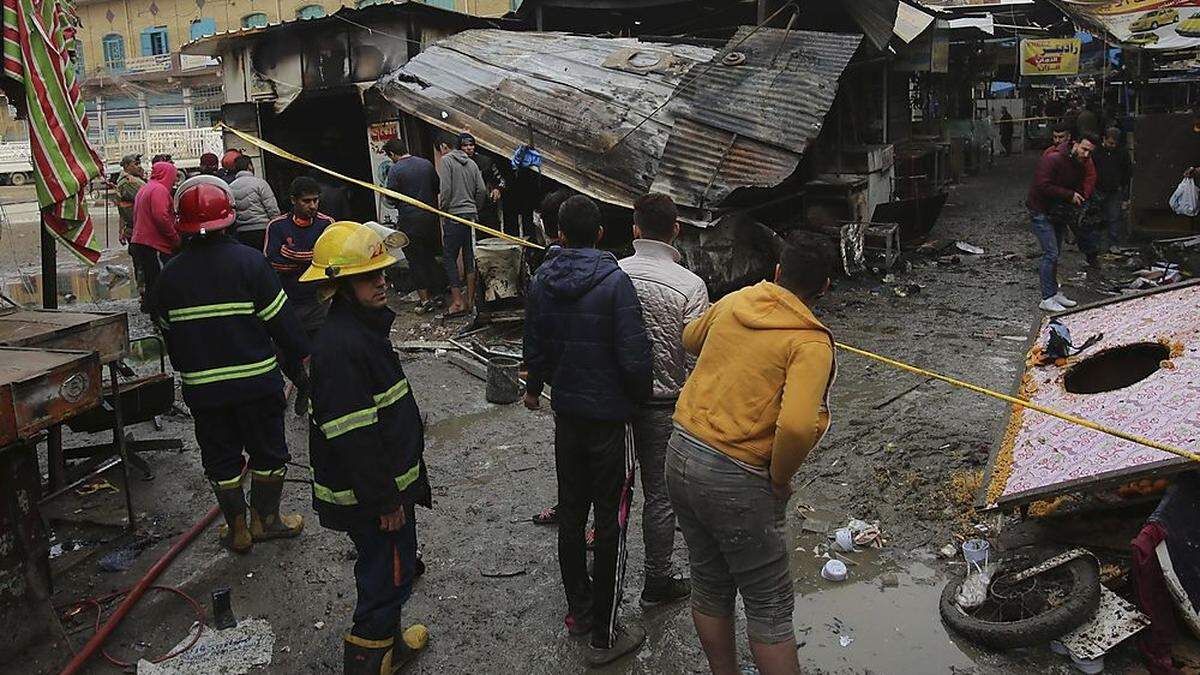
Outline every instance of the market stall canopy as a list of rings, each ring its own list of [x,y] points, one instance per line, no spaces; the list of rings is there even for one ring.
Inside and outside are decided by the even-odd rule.
[[[1150,50],[1182,50],[1200,47],[1200,2],[1189,0],[1182,2],[1167,2],[1163,0],[1053,0],[1054,4],[1078,23],[1110,36],[1114,40],[1128,47],[1139,47]]]
[[[846,3],[844,9],[862,29],[864,33],[878,49],[883,50],[889,45],[894,36],[906,44],[910,43],[924,32],[934,22],[934,16],[916,5],[896,0],[863,0],[859,2]]]
[[[651,189],[668,193],[681,207],[685,221],[700,225],[711,223],[713,210],[738,187],[776,187],[795,171],[801,156],[819,133],[835,97],[839,78],[862,41],[861,35],[744,27],[721,50],[695,45],[642,42],[634,39],[493,30],[468,30],[432,45],[401,68],[381,78],[376,86],[384,97],[405,112],[450,132],[470,130],[482,146],[507,157],[520,145],[534,145],[543,156],[543,171],[547,176],[602,201],[625,207]]]

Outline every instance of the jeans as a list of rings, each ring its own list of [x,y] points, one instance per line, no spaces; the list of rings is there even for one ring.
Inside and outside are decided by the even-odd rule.
[[[627,555],[626,536],[636,464],[631,435],[625,422],[596,420],[558,413],[555,417],[555,450],[558,491],[558,556],[569,612],[579,619],[587,617],[593,621],[592,645],[601,648],[611,648],[616,629],[618,610],[622,598]],[[589,508],[594,508],[595,542],[593,580],[588,576],[585,530]]]
[[[665,464],[668,441],[673,431],[673,405],[654,406],[647,404],[635,413],[631,423],[644,496],[642,524],[645,549],[645,576],[647,580],[668,578],[672,575],[671,558],[674,547],[676,519],[666,488]]]
[[[171,256],[160,252],[152,247],[137,243],[129,243],[130,254],[136,268],[140,274],[143,288],[144,310],[151,314],[154,298],[154,290],[162,268]]]
[[[465,285],[458,271],[457,261],[461,251],[463,262],[463,273],[470,275],[474,270],[474,251],[472,237],[472,228],[456,221],[444,220],[442,224],[443,248],[443,263],[450,288],[461,288]],[[471,221],[476,218],[476,214],[454,214]]]
[[[776,497],[766,477],[754,475],[712,448],[703,446],[677,432],[670,439],[666,468],[669,494],[689,550],[692,579],[691,607],[698,613],[715,618],[733,618],[737,593],[743,595],[748,639],[761,644],[776,644],[793,638],[794,591],[788,563],[789,549],[785,534],[785,501]]]
[[[192,409],[195,435],[201,451],[201,460],[207,477],[214,482],[228,481],[240,475],[243,467],[243,452],[249,455],[249,469],[260,471],[273,471],[284,468],[290,457],[284,433],[284,412],[286,404],[281,391],[276,394],[242,404],[219,408]]]
[[[400,627],[402,607],[410,596],[416,568],[417,548],[415,513],[412,505],[405,505],[406,522],[397,532],[380,531],[378,520],[372,519],[348,531],[357,553],[354,569],[357,597],[351,634],[369,640],[385,640],[394,636]]]
[[[1053,223],[1046,214],[1038,212],[1031,212],[1032,229],[1040,244],[1043,252],[1039,269],[1041,292],[1043,300],[1051,298],[1058,294],[1057,270],[1063,237],[1063,227]]]

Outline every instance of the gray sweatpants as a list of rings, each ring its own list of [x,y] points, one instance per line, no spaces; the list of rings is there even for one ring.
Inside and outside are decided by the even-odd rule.
[[[667,445],[673,430],[673,405],[647,405],[636,411],[631,421],[644,498],[642,520],[645,551],[645,578],[663,578],[672,576],[671,559],[674,547],[676,519],[667,491],[665,472]]]

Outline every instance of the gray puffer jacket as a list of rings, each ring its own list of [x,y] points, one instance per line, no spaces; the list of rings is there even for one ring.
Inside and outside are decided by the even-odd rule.
[[[237,230],[243,232],[265,230],[269,222],[281,213],[273,192],[265,180],[256,176],[249,170],[239,172],[230,185],[235,199]]]
[[[682,343],[683,330],[686,324],[700,317],[709,306],[708,292],[704,283],[698,276],[679,264],[681,257],[678,251],[669,244],[647,239],[634,240],[635,255],[619,260],[620,266],[632,280],[641,305],[647,335],[650,339],[653,358],[653,398],[669,402],[677,399],[696,359],[686,352]]]

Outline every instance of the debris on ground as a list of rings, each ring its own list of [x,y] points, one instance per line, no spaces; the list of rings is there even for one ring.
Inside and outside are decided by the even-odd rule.
[[[188,635],[178,643],[173,651],[182,649],[195,638],[196,631],[202,630],[199,639],[192,648],[175,657],[156,664],[143,659],[137,663],[137,675],[240,675],[271,664],[275,640],[275,634],[270,624],[264,619],[245,619],[237,627],[218,632],[194,623]]]

